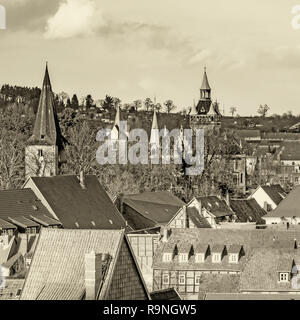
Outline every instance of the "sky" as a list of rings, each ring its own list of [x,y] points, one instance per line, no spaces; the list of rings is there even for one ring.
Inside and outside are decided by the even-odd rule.
[[[48,61],[53,90],[57,93],[63,91],[71,95],[75,93],[80,97],[90,94],[96,99],[102,99],[107,94],[118,97],[125,103],[149,97],[162,103],[168,99],[172,99],[179,109],[191,106],[199,97],[199,90],[202,80],[204,66],[206,66],[209,81],[212,88],[212,99],[219,101],[221,108],[228,115],[231,107],[235,107],[239,115],[255,115],[260,104],[268,104],[270,108],[269,114],[281,114],[290,110],[295,114],[300,114],[300,15],[300,0],[157,0],[0,0],[0,4],[6,8],[6,30],[0,30],[0,85],[4,83],[26,86],[41,86],[46,61]]]

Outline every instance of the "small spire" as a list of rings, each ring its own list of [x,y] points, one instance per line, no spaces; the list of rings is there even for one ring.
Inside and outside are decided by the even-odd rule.
[[[206,71],[206,65],[204,68],[203,82],[202,80],[201,90],[211,90],[208,80],[207,74]]]
[[[157,113],[155,109],[154,111],[152,123],[152,128],[150,129],[160,129],[158,128]]]

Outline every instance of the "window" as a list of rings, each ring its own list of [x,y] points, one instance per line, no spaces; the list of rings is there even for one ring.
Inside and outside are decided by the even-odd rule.
[[[195,285],[199,285],[200,283],[200,278],[201,276],[200,275],[196,275],[195,278]]]
[[[170,262],[172,259],[172,254],[170,253],[164,253],[163,256],[163,262]]]
[[[279,276],[279,282],[288,282],[289,280],[289,273],[280,273]]]
[[[238,263],[238,254],[234,253],[235,254],[230,254],[229,257],[229,262],[232,263]]]
[[[169,274],[163,274],[163,284],[165,285],[169,285]]]
[[[184,285],[185,283],[185,276],[186,275],[182,274],[180,275],[179,276],[179,285]]]
[[[197,253],[195,256],[195,261],[196,263],[200,263],[205,261],[205,254],[203,253]]]
[[[43,150],[39,149],[38,150],[38,156],[41,157],[43,156]]]
[[[184,263],[188,262],[188,254],[186,253],[181,253],[179,256],[179,262]]]
[[[214,253],[212,257],[212,262],[215,263],[220,263],[221,261],[221,253]]]

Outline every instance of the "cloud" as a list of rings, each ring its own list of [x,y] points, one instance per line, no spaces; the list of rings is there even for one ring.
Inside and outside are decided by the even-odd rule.
[[[27,31],[25,30],[34,31],[43,31],[45,25],[48,18],[52,16],[57,11],[59,6],[60,0],[2,0],[1,3],[5,6],[7,15],[7,31]]]
[[[95,0],[68,0],[61,2],[59,7],[57,11],[53,16],[48,19],[44,36],[49,39],[58,39],[71,38],[73,37],[90,35],[94,34],[96,29],[105,24],[103,19],[102,14],[96,4]]]

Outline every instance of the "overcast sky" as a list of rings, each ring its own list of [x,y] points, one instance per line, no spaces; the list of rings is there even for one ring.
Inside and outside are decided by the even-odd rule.
[[[77,93],[79,97],[90,93],[95,99],[102,98],[107,94],[118,97],[124,102],[130,102],[138,98],[143,99],[156,96],[160,103],[170,98],[180,107],[192,106],[193,99],[198,100],[204,65],[206,65],[213,98],[218,100],[228,113],[230,107],[235,106],[240,115],[255,114],[260,104],[268,104],[271,108],[270,114],[286,112],[292,110],[294,114],[300,114],[300,29],[296,30],[292,28],[292,7],[298,4],[296,0],[163,0],[0,0],[7,10],[7,30],[0,30],[0,84],[5,83],[30,86],[41,86],[46,61],[48,61],[53,90],[57,92],[64,91],[70,94]]]

